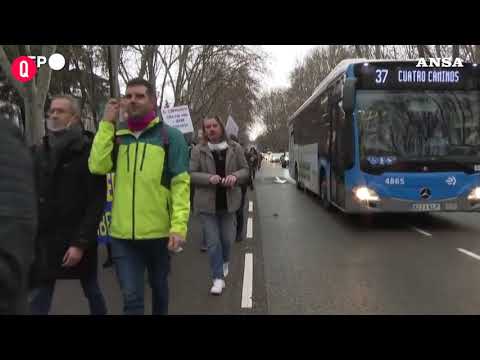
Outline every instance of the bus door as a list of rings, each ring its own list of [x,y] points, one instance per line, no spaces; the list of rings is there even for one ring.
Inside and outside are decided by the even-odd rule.
[[[345,140],[345,116],[340,106],[338,97],[331,94],[331,99],[329,102],[329,113],[332,125],[331,150],[331,169],[330,182],[331,200],[344,209],[345,206],[345,170],[343,158],[343,148],[342,144]]]

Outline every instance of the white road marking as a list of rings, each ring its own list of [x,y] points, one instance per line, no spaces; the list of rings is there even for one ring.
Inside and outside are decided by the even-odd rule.
[[[278,177],[275,177],[274,183],[283,184],[287,182],[287,180],[283,180],[281,179],[277,176]]]
[[[285,173],[284,176],[285,179],[290,183],[294,185],[296,184],[296,182],[293,178],[292,179],[288,173]]]
[[[429,233],[416,227],[412,226],[411,228],[416,231],[426,236],[432,237],[431,236],[433,235]]]
[[[244,273],[243,282],[242,297],[241,308],[252,308],[252,304],[253,304],[252,300],[253,284],[253,253],[245,253],[245,260]]]
[[[461,248],[457,248],[457,250],[461,252],[478,260],[480,260],[480,256],[474,253]]]
[[[249,201],[249,212],[253,212],[253,201]]]
[[[252,238],[253,236],[253,221],[251,217],[249,217],[247,223],[247,238]]]

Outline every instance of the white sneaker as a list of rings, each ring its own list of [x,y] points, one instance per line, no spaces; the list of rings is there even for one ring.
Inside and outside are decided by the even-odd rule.
[[[181,253],[183,250],[183,248],[179,246],[176,250],[172,251],[175,253]]]
[[[228,262],[223,264],[223,269],[224,277],[227,277],[229,273],[229,264]]]
[[[221,279],[214,279],[213,281],[213,285],[210,292],[214,295],[220,295],[222,292],[223,288],[225,288],[225,281]]]

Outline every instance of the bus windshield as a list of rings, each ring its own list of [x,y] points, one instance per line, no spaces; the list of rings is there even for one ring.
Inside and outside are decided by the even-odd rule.
[[[400,161],[408,162],[415,161],[444,161],[469,162],[480,162],[480,91],[402,91],[358,90],[356,100],[356,116],[359,132],[360,156],[362,162],[367,162],[371,165],[387,165]]]

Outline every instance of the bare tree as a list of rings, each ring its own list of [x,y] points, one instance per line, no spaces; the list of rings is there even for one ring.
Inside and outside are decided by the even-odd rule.
[[[459,45],[452,45],[452,56],[454,59],[459,57],[459,51],[460,53]]]
[[[417,45],[417,49],[419,57],[424,57],[422,58],[429,57],[433,57],[432,54],[432,53],[428,45]]]
[[[28,144],[39,144],[44,134],[44,110],[45,102],[49,88],[51,76],[51,70],[49,66],[42,66],[34,79],[26,83],[21,83],[14,79],[10,72],[6,70],[7,78],[12,84],[23,99],[25,112],[25,131],[26,139]],[[34,54],[30,45],[0,45],[0,66],[4,69],[10,69],[11,61],[15,58],[21,55],[41,55],[48,58],[56,51],[56,45],[41,45],[39,53]],[[7,51],[13,55],[10,59],[7,55]]]
[[[252,122],[252,100],[255,96],[257,86],[252,77],[254,73],[260,71],[262,61],[262,57],[246,47],[241,45],[183,45],[181,46],[171,46],[168,50],[164,47],[160,49],[159,53],[163,66],[162,71],[164,80],[162,86],[161,97],[162,101],[165,88],[167,82],[172,91],[174,99],[174,106],[184,104],[189,106],[194,123],[211,112],[216,112],[225,116],[229,113],[227,104],[231,103],[233,111],[237,113],[236,117],[240,126]]]
[[[360,58],[364,57],[362,50],[360,45],[354,45],[355,51],[355,53],[356,57]]]
[[[471,59],[477,63],[480,62],[480,45],[474,45],[473,59]]]

